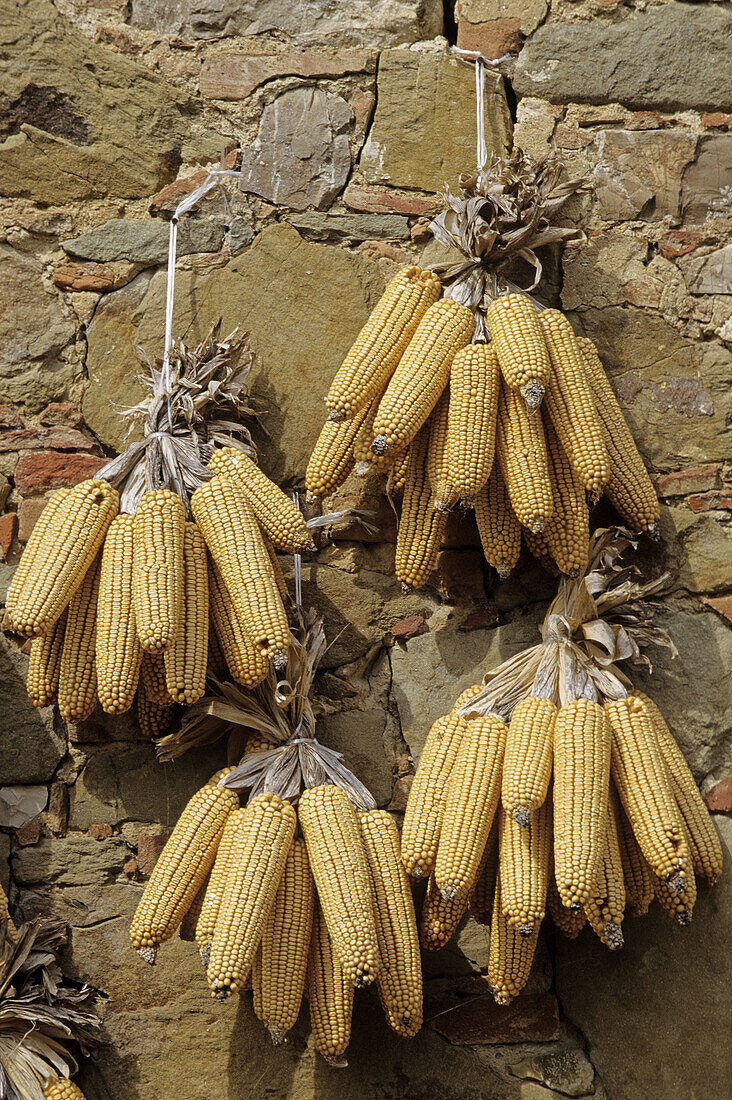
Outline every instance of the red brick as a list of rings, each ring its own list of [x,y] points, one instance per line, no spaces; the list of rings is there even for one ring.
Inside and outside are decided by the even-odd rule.
[[[15,469],[15,483],[20,492],[26,494],[35,494],[66,486],[72,486],[83,480],[94,476],[107,461],[104,457],[50,451],[43,453],[21,454]]]
[[[664,475],[655,480],[655,487],[660,497],[667,497],[684,496],[688,494],[706,492],[720,487],[721,467],[717,464],[709,464],[701,466],[689,468]]]
[[[68,786],[61,782],[55,782],[51,785],[48,808],[46,814],[46,824],[50,832],[55,836],[62,836],[66,834],[68,824],[69,798]]]
[[[99,292],[106,292],[115,288],[115,276],[113,270],[103,264],[92,262],[68,261],[55,268],[52,274],[52,280],[53,284],[63,290],[74,292],[88,291]]]
[[[63,451],[90,451],[95,449],[95,443],[79,431],[73,428],[55,426],[53,427],[25,428],[16,430],[0,431],[0,452],[7,452],[45,449]]]
[[[110,838],[113,834],[112,826],[107,823],[94,823],[87,829],[87,835],[96,840],[99,841]]]
[[[457,44],[459,48],[478,52],[488,59],[498,59],[507,54],[518,54],[523,46],[523,36],[521,32],[521,19],[506,17],[498,19],[475,23],[460,18],[458,25],[458,37]]]
[[[497,625],[498,619],[498,611],[494,604],[485,604],[484,606],[470,613],[457,628],[461,631],[469,632],[481,629],[488,629]]]
[[[630,119],[627,123],[627,129],[632,130],[655,130],[668,128],[669,122],[659,114],[651,111],[641,111],[633,113]]]
[[[374,72],[375,56],[374,52],[359,49],[327,50],[300,50],[286,49],[267,53],[217,52],[204,61],[199,80],[200,93],[210,98],[224,100],[239,100],[247,98],[258,86],[277,77],[296,76],[307,78],[332,77],[365,71]]]
[[[80,410],[70,402],[51,402],[39,415],[39,423],[45,426],[59,426],[77,428],[83,424],[83,416]]]
[[[425,1006],[425,1018],[431,1021],[431,1027],[456,1045],[495,1044],[530,1042],[553,1042],[559,1037],[559,1017],[557,1000],[553,995],[546,993],[526,994],[518,997],[508,1006],[496,1005],[486,979],[476,978],[461,982],[454,993],[436,997],[428,997]]]
[[[425,625],[425,620],[423,615],[412,615],[395,623],[391,629],[391,634],[395,639],[405,641],[419,634],[423,629]]]
[[[26,846],[35,845],[40,839],[42,824],[42,819],[40,814],[15,831],[15,836],[17,843],[21,846]]]
[[[0,553],[2,560],[6,560],[10,551],[13,541],[17,533],[18,527],[18,517],[16,512],[10,512],[0,516]]]
[[[344,202],[349,209],[360,212],[377,213],[396,213],[409,216],[431,215],[439,210],[440,204],[438,198],[412,196],[377,188],[373,188],[350,182],[344,194]]]
[[[154,832],[141,832],[138,842],[137,862],[143,874],[150,875],[164,847],[169,835],[168,829]]]
[[[696,513],[713,510],[721,510],[732,509],[732,490],[722,490],[701,494],[693,494],[687,497],[686,503],[690,509]]]
[[[732,623],[732,596],[724,596],[722,597],[710,598],[708,597],[704,598],[704,603]]]
[[[732,813],[732,777],[726,777],[719,782],[705,795],[704,800],[710,812],[717,813]]]
[[[675,259],[693,251],[706,240],[704,234],[683,230],[671,230],[659,240],[659,249],[663,257],[667,259]]]
[[[388,807],[389,811],[395,813],[404,813],[406,808],[408,798],[414,777],[413,775],[408,775],[398,778],[393,789],[392,799]]]
[[[729,130],[732,128],[732,115],[721,112],[707,112],[702,115],[702,125],[706,128]]]

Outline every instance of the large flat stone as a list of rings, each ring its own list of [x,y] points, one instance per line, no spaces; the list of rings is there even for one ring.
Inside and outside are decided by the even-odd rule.
[[[401,49],[382,52],[379,65],[377,104],[373,123],[361,156],[361,168],[367,182],[432,191],[442,191],[446,183],[455,188],[460,173],[473,171],[475,167],[475,121],[474,76],[471,68],[441,52],[419,53]],[[511,120],[500,77],[487,73],[486,78],[486,140],[489,153],[503,154],[509,149],[511,135]]]
[[[631,107],[671,111],[684,108],[716,111],[732,110],[732,58],[728,46],[732,25],[732,14],[727,5],[691,4],[674,1],[634,12],[610,24],[596,19],[583,22],[549,22],[540,27],[529,40],[519,56],[513,83],[519,96],[536,96],[558,103],[595,103],[618,102]]]
[[[353,49],[333,50],[314,50],[284,49],[249,53],[221,51],[206,58],[203,64],[199,85],[202,94],[211,98],[234,101],[246,98],[257,87],[275,78],[293,75],[307,78],[332,77],[365,71],[374,72],[376,55],[370,51]]]
[[[167,262],[169,237],[169,225],[160,221],[135,221],[124,219],[113,219],[77,237],[63,242],[63,248],[69,255],[101,263],[123,260],[146,266],[158,265]],[[194,253],[215,252],[220,249],[225,235],[225,226],[212,220],[183,220],[177,233],[177,256],[184,256]]]
[[[28,659],[12,647],[0,635],[0,713],[2,717],[2,751],[0,755],[0,786],[44,783],[50,780],[66,752],[66,737],[55,727],[53,708],[34,709],[28,699],[25,687]]]
[[[114,879],[122,870],[124,862],[129,853],[125,842],[120,838],[111,838],[99,841],[87,836],[71,834],[63,838],[44,838],[36,845],[20,848],[13,859],[13,876],[20,886],[33,886],[54,884],[58,886],[99,886]]]

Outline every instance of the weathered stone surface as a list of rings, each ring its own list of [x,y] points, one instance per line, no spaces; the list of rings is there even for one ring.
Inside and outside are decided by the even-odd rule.
[[[519,53],[525,37],[536,29],[546,16],[548,7],[546,0],[458,0],[455,11],[458,24],[458,48],[470,50],[477,50],[489,58],[498,58],[507,53]]]
[[[663,1096],[669,1100],[686,1100],[690,1096],[725,1096],[729,1086],[728,1030],[729,990],[732,979],[729,953],[720,949],[732,932],[732,820],[718,816],[715,820],[727,849],[722,879],[714,888],[700,887],[692,927],[684,929],[674,925],[656,904],[645,917],[626,921],[625,948],[615,957],[586,929],[574,943],[557,937],[557,994],[568,1016],[587,1036],[590,1056],[611,1097]],[[598,990],[612,991],[612,995],[598,996]]]
[[[303,236],[317,240],[351,240],[360,241],[374,239],[409,239],[409,219],[393,214],[351,214],[310,212],[304,214],[288,216],[285,220],[296,228]]]
[[[62,242],[64,250],[70,255],[82,259],[104,263],[123,260],[152,267],[167,262],[169,235],[169,226],[159,221],[136,221],[125,219],[112,219],[76,238]],[[177,256],[182,256],[197,253],[218,251],[223,243],[225,228],[223,224],[208,220],[183,220],[177,233]]]
[[[0,147],[0,194],[21,196],[45,203],[59,203],[111,194],[129,198],[151,193],[176,174],[182,141],[189,136],[191,120],[198,110],[194,101],[139,64],[104,49],[77,30],[46,0],[26,0],[24,4],[5,3],[3,15],[3,41],[9,48],[3,49],[3,123]]]
[[[48,788],[43,785],[23,785],[10,787],[0,787],[0,825],[4,828],[18,829],[25,825],[33,819],[44,810],[48,801]]]
[[[387,721],[387,713],[379,707],[369,706],[363,710],[352,710],[323,717],[318,721],[317,737],[325,745],[344,754],[344,764],[352,770],[371,792],[380,807],[388,805],[392,795],[392,770],[386,758],[384,744],[384,737]]]
[[[723,248],[713,252],[705,257],[700,257],[689,261],[684,267],[687,283],[692,292],[698,294],[732,294],[732,245],[728,245]]]
[[[439,203],[436,197],[403,194],[387,189],[364,186],[351,181],[344,192],[343,199],[346,206],[355,211],[373,213],[392,213],[416,216],[432,214],[439,209]]]
[[[98,886],[115,878],[121,871],[123,862],[128,853],[124,841],[118,838],[98,841],[90,837],[71,834],[62,839],[52,838],[42,839],[37,845],[20,849],[13,862],[13,875],[20,886],[55,884],[59,886]]]
[[[669,564],[676,574],[678,586],[694,594],[725,592],[732,586],[732,547],[728,533],[723,526],[712,517],[702,515],[697,518],[689,513],[687,508],[671,508],[662,517],[661,530],[670,543],[668,550]]]
[[[328,0],[316,0],[305,7],[290,4],[285,0],[151,0],[133,0],[131,20],[133,24],[160,32],[196,39],[210,39],[233,35],[256,35],[271,31],[281,31],[303,45],[331,45],[336,37],[339,44],[349,46],[384,46],[434,37],[442,31],[442,6],[438,0],[355,0],[345,8]]]
[[[681,210],[683,177],[696,152],[698,135],[673,131],[601,130],[597,137],[598,161],[594,172],[599,213],[604,219],[620,221],[637,219],[660,220],[666,216],[679,217]]]
[[[38,450],[45,448],[60,451],[85,451],[94,450],[95,443],[77,429],[39,427],[41,428],[22,428],[15,430],[4,431],[0,430],[0,453],[15,451]]]
[[[461,18],[458,24],[458,33],[457,44],[459,49],[479,53],[489,59],[497,59],[509,54],[519,54],[524,40],[519,19],[509,17],[474,23]]]
[[[4,734],[2,753],[0,759],[0,785],[29,784],[43,783],[49,780],[66,752],[66,740],[54,728],[52,708],[33,708],[27,696],[25,687],[27,658],[12,647],[0,636],[0,713],[3,717]]]
[[[427,1016],[436,1016],[431,1026],[455,1045],[494,1044],[525,1042],[549,1042],[559,1037],[558,1005],[555,997],[550,994],[529,994],[520,996],[507,1006],[497,1005],[486,988],[484,979],[477,978],[461,983],[460,993],[467,1003],[461,1005],[459,997],[430,998],[427,1003]]]
[[[21,254],[6,246],[0,244],[0,385],[4,398],[35,410],[42,408],[51,399],[62,396],[74,376],[73,368],[59,358],[60,354],[74,337],[75,327],[68,310],[56,294],[47,290],[43,282],[41,265],[32,258]]]
[[[542,22],[546,16],[548,8],[547,0],[458,0],[456,7],[456,15],[459,20],[465,19],[473,23],[478,23],[505,18],[514,18],[519,21],[522,31],[526,34],[533,32]]]
[[[671,473],[657,479],[654,485],[660,498],[672,498],[691,493],[705,492],[719,488],[721,484],[721,465],[714,463],[689,468]]]
[[[70,454],[59,451],[48,451],[35,453],[22,453],[18,460],[14,472],[16,486],[20,492],[31,494],[42,493],[56,488],[73,485],[94,475],[105,463],[105,459],[100,456],[84,454]]]
[[[9,553],[18,530],[18,517],[16,512],[11,512],[0,516],[0,554],[3,560],[7,560]]]
[[[79,293],[83,292],[102,293],[121,287],[131,280],[140,271],[140,266],[121,261],[111,264],[83,263],[75,260],[61,264],[55,268],[52,275],[53,284],[63,290]]]
[[[685,222],[701,224],[709,217],[717,219],[729,217],[732,212],[732,134],[708,134],[700,137],[696,157],[685,173],[682,201]]]
[[[311,206],[321,209],[327,206],[345,185],[352,164],[348,136],[354,113],[344,99],[315,87],[304,87],[286,91],[265,107],[262,113],[258,135],[253,144],[243,149],[241,188],[271,201],[298,211]]]
[[[341,50],[285,50],[256,53],[228,52],[216,52],[205,59],[199,81],[199,86],[202,94],[211,98],[225,100],[237,100],[246,98],[257,87],[275,78],[291,75],[309,78],[342,76],[347,73],[374,72],[376,55],[365,50]]]
[[[322,399],[336,370],[380,294],[384,283],[377,267],[361,257],[303,240],[291,226],[275,225],[262,232],[248,251],[206,275],[184,270],[177,274],[174,332],[184,333],[190,346],[203,337],[210,323],[221,316],[224,333],[240,325],[249,331],[257,360],[253,374],[253,393],[265,401],[263,423],[269,435],[262,449],[262,463],[268,474],[279,480],[304,474],[309,454],[325,419]],[[165,278],[156,274],[145,297],[149,276],[142,275],[127,287],[104,298],[89,329],[87,364],[91,381],[82,404],[86,421],[102,441],[118,449],[124,442],[124,426],[109,402],[110,391],[122,405],[135,402],[143,395],[135,376],[138,368],[132,345],[137,343],[153,354],[160,354],[164,326]]]
[[[440,52],[419,53],[401,49],[382,52],[379,65],[377,107],[367,142],[361,154],[361,168],[367,182],[441,192],[446,182],[455,187],[459,173],[472,170],[475,163],[475,135],[474,78],[470,68]],[[500,78],[487,73],[486,78],[486,140],[489,153],[502,154],[510,144],[511,121]]]
[[[568,1049],[555,1053],[534,1056],[523,1061],[509,1066],[510,1073],[525,1080],[536,1080],[562,1095],[573,1096],[584,1096],[593,1092],[594,1070],[592,1065],[583,1050]]]
[[[595,20],[579,23],[550,22],[539,28],[520,53],[513,83],[519,96],[539,96],[554,102],[599,103],[614,101],[635,108],[652,108],[671,111],[681,108],[728,111],[732,106],[732,60],[726,47],[732,27],[732,15],[725,5],[696,5],[671,1],[661,6],[638,11],[612,24]]]

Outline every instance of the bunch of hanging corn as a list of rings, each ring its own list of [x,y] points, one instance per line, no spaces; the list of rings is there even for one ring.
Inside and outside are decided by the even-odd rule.
[[[325,400],[331,414],[312,452],[306,475],[307,492],[316,497],[329,496],[352,471],[388,470],[390,493],[403,496],[396,551],[396,576],[411,588],[423,585],[435,567],[450,508],[456,505],[474,508],[486,559],[504,577],[514,568],[520,552],[522,530],[530,551],[572,577],[580,573],[587,561],[589,520],[587,494],[595,501],[604,490],[624,520],[637,531],[652,531],[659,515],[656,494],[591,341],[576,338],[567,319],[555,308],[538,312],[527,296],[514,292],[492,302],[484,318],[490,342],[471,343],[476,323],[470,308],[441,295],[439,277],[412,264],[392,279],[335,377]]]
[[[327,783],[304,791],[297,806],[273,793],[257,794],[241,809],[237,793],[218,784],[232,769],[224,769],[195,794],[183,812],[146,885],[130,929],[131,942],[142,958],[153,964],[158,948],[179,929],[182,938],[196,941],[213,998],[223,1001],[236,992],[252,989],[255,1013],[268,1029],[275,1044],[282,1044],[298,1017],[303,996],[308,997],[315,1048],[332,1064],[341,1065],[349,1041],[354,990],[375,981],[389,1026],[405,1038],[415,1035],[422,1024],[422,987],[417,926],[408,879],[401,862],[399,836],[394,819],[385,811],[356,812],[345,790]],[[268,745],[255,735],[247,750],[262,751]]]

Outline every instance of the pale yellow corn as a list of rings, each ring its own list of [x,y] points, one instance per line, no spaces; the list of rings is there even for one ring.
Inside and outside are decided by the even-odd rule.
[[[31,643],[27,676],[27,693],[33,707],[45,707],[55,702],[57,697],[60,672],[61,656],[64,638],[67,613],[66,608],[53,625],[42,635],[33,639]]]
[[[447,944],[455,933],[468,908],[468,898],[461,894],[450,900],[446,900],[435,883],[434,874],[430,874],[420,916],[420,943],[423,949],[429,951],[438,951]]]
[[[553,512],[553,498],[547,451],[540,410],[527,409],[518,392],[504,386],[500,392],[496,439],[496,455],[513,511],[522,526],[533,532],[543,531]]]
[[[518,392],[529,408],[535,409],[540,405],[548,379],[550,368],[548,352],[534,306],[526,295],[515,293],[497,298],[485,312],[491,339],[491,344],[495,351],[506,386]]]
[[[204,695],[208,657],[209,601],[208,569],[205,543],[203,537],[195,524],[186,522],[184,536],[184,567],[183,606],[178,633],[164,653],[165,682],[168,694],[176,702],[190,706]]]
[[[327,497],[346,480],[355,463],[354,450],[355,441],[369,412],[368,405],[353,414],[348,420],[340,422],[328,420],[323,427],[314,447],[308,462],[305,478],[306,489],[309,499]]]
[[[539,925],[536,925],[530,935],[521,935],[516,928],[511,926],[503,912],[500,873],[496,883],[496,890],[492,913],[487,978],[497,1003],[503,1005],[510,1003],[522,990],[528,981],[538,939]]]
[[[308,964],[307,986],[311,1026],[315,1048],[330,1065],[344,1067],[348,1064],[344,1057],[350,1038],[354,986],[334,949],[323,914],[318,905],[315,913],[311,949]]]
[[[59,712],[65,721],[82,721],[89,717],[96,708],[98,697],[95,649],[96,645],[96,621],[102,556],[98,555],[92,563],[81,585],[73,595],[68,606],[59,674],[58,697]]]
[[[549,858],[552,831],[551,808],[545,801],[534,813],[528,826],[522,825],[501,807],[498,814],[499,852],[499,871],[503,912],[509,924],[523,936],[529,936],[539,925],[544,917],[549,873]]]
[[[96,638],[96,662],[99,700],[105,713],[123,713],[131,707],[137,689],[142,653],[136,630],[132,590],[134,516],[121,514],[113,520],[104,541],[97,607]]]
[[[179,496],[170,490],[159,489],[143,494],[138,504],[134,519],[133,596],[137,634],[142,648],[147,651],[163,651],[171,645],[177,635],[184,608],[184,553],[185,507]]]
[[[590,925],[602,942],[613,951],[622,948],[624,941],[622,926],[626,901],[623,865],[619,837],[619,806],[615,790],[611,788],[606,823],[605,841],[596,879],[589,898],[584,904],[584,910]]]
[[[475,496],[475,515],[483,551],[486,560],[498,573],[500,577],[505,578],[511,573],[517,562],[521,551],[521,526],[512,508],[503,478],[496,462],[491,472],[488,482]]]
[[[515,706],[509,722],[502,776],[501,799],[505,811],[522,825],[528,825],[532,815],[545,802],[551,778],[553,762],[553,740],[557,711],[551,700],[528,695]]]
[[[253,460],[238,449],[227,447],[216,451],[208,466],[214,473],[225,474],[241,487],[259,523],[263,533],[279,550],[290,554],[301,553],[315,548],[303,514],[292,499],[264,474]]]
[[[398,527],[395,564],[396,577],[407,587],[419,588],[426,583],[436,566],[439,549],[444,537],[447,520],[446,514],[432,509],[432,492],[426,470],[426,462],[429,439],[429,426],[424,426],[410,447],[401,512]]]
[[[438,507],[446,508],[461,500],[472,501],[486,484],[493,468],[500,375],[497,356],[493,345],[479,343],[469,345],[456,353],[451,366],[446,450],[447,462],[442,481],[434,487]]]

